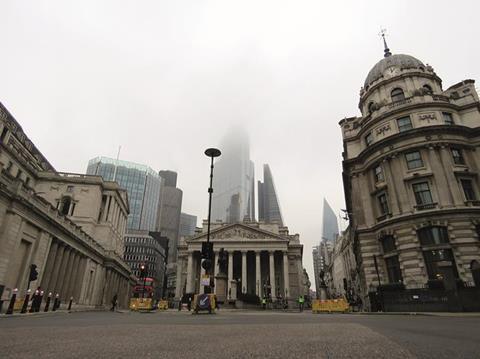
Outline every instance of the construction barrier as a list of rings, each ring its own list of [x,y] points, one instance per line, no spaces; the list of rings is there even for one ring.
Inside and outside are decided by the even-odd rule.
[[[13,307],[14,312],[20,312],[22,308],[24,303],[24,299],[16,299],[14,305],[14,309]]]
[[[131,298],[130,301],[129,306],[130,310],[136,311],[141,310],[152,310],[153,308],[153,303],[151,298]]]
[[[350,309],[349,303],[344,299],[340,299],[318,300],[312,300],[312,312],[315,313],[328,312],[326,313],[337,312],[348,312]]]
[[[214,312],[214,311],[216,307],[216,296],[213,294],[195,294],[193,302],[193,309],[195,313],[199,313],[197,312],[202,311]]]
[[[164,300],[160,300],[158,303],[158,309],[163,310],[167,310],[168,308],[168,301]]]

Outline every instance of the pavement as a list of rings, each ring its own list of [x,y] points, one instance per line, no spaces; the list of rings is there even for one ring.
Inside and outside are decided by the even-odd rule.
[[[240,311],[222,310],[212,315],[204,314],[194,315],[187,311],[169,311],[155,313],[107,312],[46,313],[42,315],[4,317],[0,322],[0,358],[125,358],[132,357],[180,358],[321,358],[480,358],[480,317],[464,315],[389,315],[322,314],[262,311]]]

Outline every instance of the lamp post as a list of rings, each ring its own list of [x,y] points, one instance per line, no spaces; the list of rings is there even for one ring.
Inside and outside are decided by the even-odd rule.
[[[204,253],[204,260],[202,266],[205,270],[206,275],[210,275],[212,264],[212,258],[213,246],[210,245],[210,237],[211,215],[212,198],[213,190],[213,176],[214,162],[214,158],[221,156],[221,150],[214,148],[208,148],[205,152],[206,156],[211,158],[210,173],[210,184],[208,189],[209,197],[208,215],[207,236],[207,240]],[[211,286],[209,285],[205,287],[205,293],[211,293]]]

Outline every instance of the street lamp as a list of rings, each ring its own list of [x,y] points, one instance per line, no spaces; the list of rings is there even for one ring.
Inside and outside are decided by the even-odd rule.
[[[221,150],[214,148],[208,148],[205,152],[206,156],[211,158],[210,173],[210,185],[208,189],[209,197],[208,217],[207,234],[207,239],[204,252],[202,251],[204,255],[204,260],[202,266],[205,270],[206,275],[210,276],[210,272],[212,265],[212,261],[213,247],[210,243],[210,236],[211,214],[212,197],[213,189],[213,176],[214,162],[214,158],[221,156]],[[210,285],[205,287],[205,293],[210,293],[211,289]]]

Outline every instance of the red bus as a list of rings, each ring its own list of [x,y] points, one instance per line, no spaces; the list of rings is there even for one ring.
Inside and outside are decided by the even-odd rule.
[[[149,277],[146,277],[148,278],[138,280],[137,284],[134,286],[133,291],[133,297],[136,298],[153,298],[155,289],[154,286],[154,279]]]

